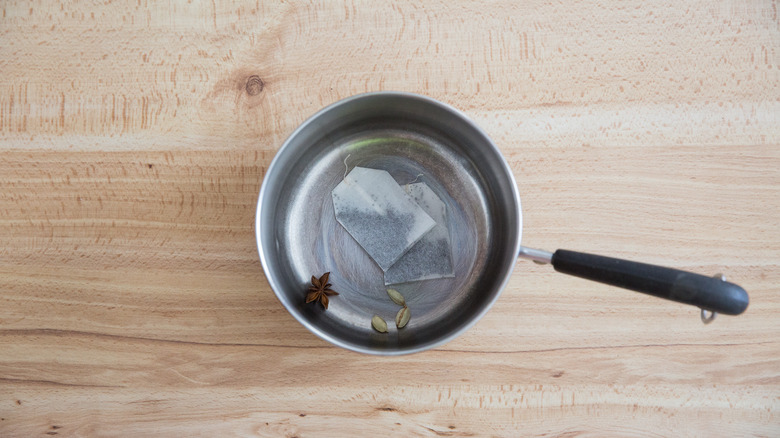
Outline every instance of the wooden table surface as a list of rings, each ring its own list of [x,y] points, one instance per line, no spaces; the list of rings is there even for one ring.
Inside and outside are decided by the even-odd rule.
[[[172,2],[33,2],[8,0],[0,9],[0,436],[55,436],[780,436],[780,29],[776,2],[453,2]],[[488,314],[463,336],[433,351],[397,358],[367,356],[336,348],[314,336],[292,318],[272,293],[259,263],[253,227],[257,196],[264,173],[282,142],[302,121],[325,105],[359,92],[397,89],[424,94],[460,108],[487,131],[505,155],[517,180],[524,207],[524,244],[553,250],[560,247],[634,259],[710,274],[722,272],[749,291],[752,305],[741,317],[722,316],[707,327],[700,322],[698,309],[557,274],[549,268],[519,260],[508,287]]]

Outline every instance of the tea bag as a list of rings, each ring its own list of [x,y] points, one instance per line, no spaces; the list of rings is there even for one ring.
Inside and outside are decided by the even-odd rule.
[[[413,183],[401,187],[414,198],[414,201],[437,223],[432,229],[394,264],[385,271],[385,284],[391,284],[450,277],[454,277],[450,239],[447,223],[446,205],[441,200],[425,183]]]
[[[392,177],[389,173],[383,170],[355,167],[332,192],[332,197],[336,219],[384,271],[390,267],[426,233],[437,223],[421,208],[417,205]]]

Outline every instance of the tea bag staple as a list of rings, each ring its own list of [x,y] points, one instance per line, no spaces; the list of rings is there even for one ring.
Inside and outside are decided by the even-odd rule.
[[[336,219],[382,269],[386,270],[391,266],[429,231],[437,224],[420,206],[418,206],[387,171],[360,167],[355,167],[332,192],[332,197]]]
[[[424,183],[415,183],[401,186],[414,200],[436,223],[434,227],[394,264],[385,271],[385,284],[391,284],[450,277],[454,277],[450,239],[448,227],[446,206],[436,194]]]

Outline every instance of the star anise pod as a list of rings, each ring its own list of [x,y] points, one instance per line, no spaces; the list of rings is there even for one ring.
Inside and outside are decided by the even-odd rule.
[[[306,297],[306,303],[313,302],[319,300],[325,309],[327,309],[329,301],[328,296],[339,295],[338,293],[329,288],[331,285],[328,281],[330,272],[327,272],[318,279],[312,275],[311,280],[312,285],[309,289],[309,292]]]

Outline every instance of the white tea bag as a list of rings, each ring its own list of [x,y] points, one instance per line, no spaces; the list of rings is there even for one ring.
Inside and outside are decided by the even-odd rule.
[[[391,284],[450,277],[454,277],[450,239],[447,223],[447,217],[446,206],[436,194],[424,183],[415,183],[401,186],[429,216],[434,219],[436,225],[392,266],[385,271],[385,284]]]
[[[435,221],[421,209],[386,171],[359,167],[355,167],[332,192],[332,197],[336,219],[374,260],[384,271],[391,266],[427,232],[435,226]]]

